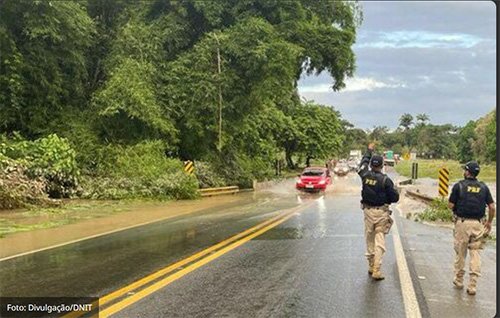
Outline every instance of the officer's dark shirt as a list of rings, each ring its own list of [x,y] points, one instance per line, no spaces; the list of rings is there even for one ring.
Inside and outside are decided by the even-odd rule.
[[[484,216],[486,206],[494,202],[489,188],[483,183],[474,178],[467,178],[456,183],[453,187],[448,201],[454,204],[453,211],[457,216],[467,218],[480,218]],[[481,189],[478,193],[469,192],[467,186],[478,187]],[[462,184],[462,193],[460,190]]]
[[[363,186],[361,203],[373,206],[381,206],[385,204],[391,204],[399,201],[399,193],[394,189],[394,185],[391,179],[381,172],[369,171],[369,163],[373,152],[369,150],[362,159],[359,167],[358,172],[362,180]],[[383,184],[382,185],[376,184],[372,185],[367,182],[367,179],[374,180]]]

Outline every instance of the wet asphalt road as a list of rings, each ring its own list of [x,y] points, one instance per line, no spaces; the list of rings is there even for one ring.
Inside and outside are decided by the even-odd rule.
[[[453,230],[448,228],[440,228],[418,223],[404,219],[400,219],[399,231],[405,233],[404,238],[406,258],[411,264],[411,269],[415,287],[423,298],[421,302],[426,308],[428,317],[480,317],[489,318],[495,316],[496,310],[497,277],[496,272],[496,247],[491,243],[487,244],[481,255],[481,276],[478,281],[477,294],[473,297],[466,294],[465,290],[452,289],[454,253],[453,246]],[[465,268],[466,272],[469,266],[468,257]],[[465,278],[465,284],[468,280],[468,272]]]
[[[299,205],[297,200],[280,200],[274,196],[267,194],[257,196],[252,193],[243,193],[241,201],[197,212],[185,217],[179,217],[73,244],[0,262],[0,295],[6,297],[66,296],[70,297],[89,296],[101,296],[176,261],[217,243],[273,216],[280,210]]]
[[[404,317],[404,309],[395,260],[392,249],[387,252],[384,267],[387,277],[386,281],[376,283],[368,276],[364,254],[363,223],[359,208],[353,207],[354,196],[325,196],[297,216],[209,264],[122,311],[113,317],[325,317]],[[393,241],[389,238],[387,243],[391,246]]]
[[[336,181],[327,193],[296,195],[291,181],[271,190],[260,193],[242,193],[240,201],[177,218],[5,261],[0,263],[0,296],[103,296],[160,269],[243,231],[276,215],[282,210],[297,207],[304,207],[298,214],[274,228],[164,287],[118,312],[112,317],[405,317],[405,310],[393,242],[394,230],[386,238],[387,252],[382,266],[387,279],[377,283],[368,276],[364,252],[363,221],[359,203],[359,179],[353,174]],[[398,224],[413,282],[423,317],[492,317],[495,312],[496,254],[492,246],[486,250],[483,259],[483,274],[476,297],[472,298],[451,288],[451,267],[453,254],[450,230],[434,228],[399,218]]]

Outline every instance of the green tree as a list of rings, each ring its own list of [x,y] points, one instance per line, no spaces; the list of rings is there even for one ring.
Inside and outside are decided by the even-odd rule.
[[[482,162],[486,162],[496,160],[496,145],[494,146],[496,139],[496,125],[495,121],[496,115],[496,111],[492,111],[483,117],[479,118],[476,122],[475,132],[476,138],[472,143],[472,148],[474,155],[474,159]]]
[[[416,144],[418,151],[426,154],[423,156],[430,158],[440,158],[451,159],[456,157],[457,153],[457,148],[455,142],[456,128],[450,124],[444,125],[434,125],[428,124],[425,128],[421,130],[418,139],[418,143]]]
[[[364,150],[369,141],[368,134],[363,129],[357,128],[351,128],[344,131],[345,136],[345,140],[343,149],[342,154],[344,155],[348,155],[350,150]]]
[[[485,158],[487,162],[496,162],[496,109],[494,113],[494,114],[487,127],[486,128],[486,141]]]
[[[369,139],[374,142],[380,143],[383,137],[384,136],[388,133],[389,129],[387,126],[375,126],[369,135]]]
[[[425,125],[430,119],[430,118],[427,114],[423,113],[416,115],[416,119],[419,125]]]
[[[111,78],[106,83],[103,89],[95,95],[94,104],[102,121],[101,125],[103,138],[117,142],[139,141],[146,138],[155,139],[163,137],[169,145],[176,145],[176,130],[166,113],[158,104],[154,89],[154,69],[152,65],[131,59],[124,59]]]
[[[292,117],[295,123],[298,134],[296,151],[304,155],[306,159],[306,165],[310,166],[310,160],[315,158],[319,159],[323,159],[337,155],[341,152],[344,139],[342,133],[342,127],[338,112],[331,107],[316,104],[309,102],[299,106],[294,111]]]
[[[413,123],[413,117],[411,114],[405,113],[400,118],[400,126],[404,128],[406,130],[408,130]]]
[[[458,136],[457,143],[458,157],[459,161],[463,163],[473,159],[474,157],[472,146],[473,143],[477,138],[475,131],[476,125],[475,121],[469,121],[460,131]]]
[[[398,130],[396,130],[390,133],[387,133],[381,136],[381,140],[382,144],[385,149],[391,149],[395,152],[397,153],[397,151],[393,148],[397,145],[401,145],[405,143],[405,138],[404,133]]]
[[[335,91],[345,88],[345,80],[355,72],[355,56],[352,49],[362,17],[357,2],[296,0],[284,1],[255,0],[201,1],[196,0],[131,2],[123,0],[50,1],[7,0],[0,2],[0,44],[3,49],[0,64],[0,133],[18,131],[30,140],[54,132],[69,139],[82,172],[98,174],[101,161],[95,154],[105,154],[108,148],[121,152],[148,144],[155,149],[155,156],[161,153],[184,159],[201,159],[230,166],[246,183],[253,176],[264,176],[274,160],[286,154],[289,165],[293,166],[292,156],[315,157],[331,156],[342,151],[345,128],[339,113],[331,108],[311,103],[301,103],[297,90],[297,82],[302,74],[328,72],[332,78],[331,88]],[[352,142],[362,143],[363,133],[352,129]]]
[[[85,86],[87,78],[85,51],[92,45],[92,38],[95,33],[95,26],[81,3],[68,1],[54,1],[9,0],[0,2],[0,45],[2,49],[2,57],[0,63],[0,132],[19,131],[30,138],[51,132],[64,125],[61,115],[67,112],[74,112],[86,106]]]
[[[411,114],[405,113],[400,118],[400,127],[402,127],[404,128],[405,140],[405,144],[409,146],[410,146],[410,126],[413,125],[413,117]]]

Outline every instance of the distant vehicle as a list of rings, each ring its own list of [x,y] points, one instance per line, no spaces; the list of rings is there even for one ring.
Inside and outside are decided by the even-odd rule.
[[[331,180],[330,173],[328,169],[324,167],[309,167],[304,169],[304,170],[297,180],[296,183],[296,189],[300,190],[311,191],[316,191],[325,190],[328,185],[331,184]]]
[[[361,161],[362,157],[362,151],[360,150],[351,150],[349,154],[349,165],[351,168],[351,170],[356,170],[358,167]]]
[[[362,158],[362,151],[360,150],[351,150],[349,154],[349,159],[354,158],[352,159],[361,160]]]
[[[348,161],[348,167],[349,167],[351,171],[356,171],[358,169],[359,165],[360,162],[357,160],[352,159]]]
[[[341,162],[333,170],[336,175],[340,176],[344,176],[348,174],[351,169],[348,162]]]
[[[394,166],[395,164],[394,154],[392,150],[387,150],[389,151],[384,151],[384,156],[383,154],[384,160],[384,164],[390,166]]]

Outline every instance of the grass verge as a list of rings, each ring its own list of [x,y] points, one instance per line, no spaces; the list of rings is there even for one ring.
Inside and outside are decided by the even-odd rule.
[[[422,221],[429,221],[433,222],[435,221],[452,222],[452,217],[453,213],[448,207],[448,202],[439,198],[435,198],[425,210],[421,213],[417,215],[417,220]]]
[[[455,181],[463,178],[463,172],[462,165],[458,161],[450,160],[425,160],[415,160],[418,164],[418,177],[421,178],[427,177],[437,179],[439,169],[446,166],[450,172],[450,180]],[[487,182],[492,182],[496,181],[496,164],[481,164],[481,171],[478,177],[479,180]],[[398,165],[395,166],[395,170],[400,174],[407,177],[411,177],[412,163],[414,162],[407,160],[409,161],[400,161]]]

